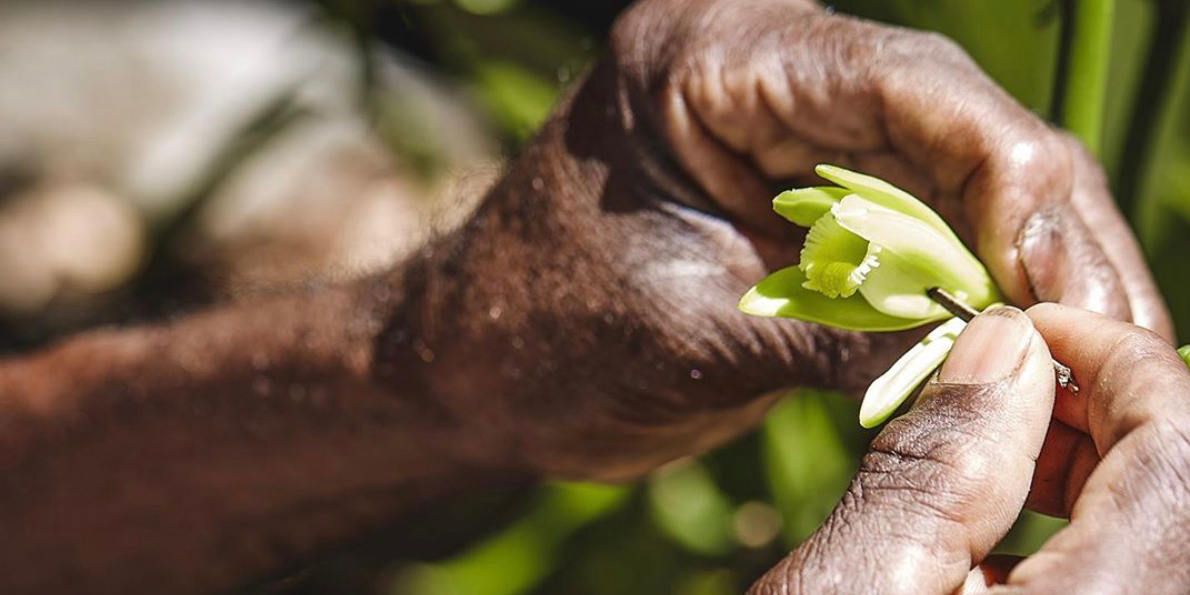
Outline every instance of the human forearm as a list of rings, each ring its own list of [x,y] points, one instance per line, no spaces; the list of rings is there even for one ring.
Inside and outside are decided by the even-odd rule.
[[[230,587],[392,520],[418,503],[471,481],[489,481],[497,477],[462,454],[466,438],[449,416],[439,415],[432,401],[409,390],[424,383],[400,377],[417,371],[377,365],[377,345],[401,330],[405,298],[400,279],[385,279],[227,307],[160,326],[86,334],[44,352],[0,364],[0,521],[6,532],[0,547],[0,584],[5,592],[51,592],[85,585],[86,592],[121,592],[145,588],[168,592],[198,592]]]

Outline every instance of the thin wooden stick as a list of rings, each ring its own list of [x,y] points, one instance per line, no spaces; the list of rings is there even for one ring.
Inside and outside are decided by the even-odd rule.
[[[926,292],[929,297],[953,315],[969,323],[979,312],[970,306],[939,287],[932,287]],[[1056,360],[1052,360],[1056,375],[1057,384],[1074,394],[1079,393],[1079,387],[1074,378],[1071,368]]]

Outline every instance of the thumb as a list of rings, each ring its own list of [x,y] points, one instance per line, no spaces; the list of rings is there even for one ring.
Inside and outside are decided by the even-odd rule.
[[[754,585],[752,593],[829,592],[949,593],[962,585],[969,572],[1007,532],[1024,504],[1036,460],[1048,426],[1054,396],[1054,376],[1049,351],[1025,314],[1015,308],[997,308],[975,318],[960,336],[946,362],[907,415],[890,422],[875,439],[847,493],[818,532]]]

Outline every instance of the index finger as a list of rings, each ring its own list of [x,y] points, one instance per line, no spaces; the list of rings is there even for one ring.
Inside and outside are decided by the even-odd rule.
[[[1071,465],[1068,491],[1074,494],[1070,508],[1071,524],[1049,540],[1041,550],[1015,568],[1010,576],[1007,592],[1081,593],[1091,592],[1182,593],[1190,582],[1190,551],[1185,546],[1190,537],[1190,488],[1185,481],[1190,474],[1190,417],[1190,372],[1160,336],[1144,329],[1071,308],[1049,304],[1033,308],[1028,313],[1056,356],[1072,367],[1083,389],[1067,411],[1085,426],[1102,458],[1088,477]]]
[[[1088,226],[1072,202],[1078,176],[1073,148],[1061,135],[999,88],[955,43],[939,42],[930,54],[942,56],[949,69],[945,76],[919,65],[891,63],[877,79],[890,144],[934,180],[936,194],[958,198],[961,205],[936,204],[944,214],[949,206],[968,220],[975,249],[1011,302],[1024,306],[1043,300],[1067,303],[1128,320],[1133,312],[1121,277],[1095,236],[1101,232]]]
[[[1039,304],[1027,312],[1047,342],[1055,358],[1071,367],[1081,389],[1077,395],[1060,394],[1055,405],[1055,415],[1060,421],[1090,434],[1101,456],[1131,430],[1165,416],[1190,414],[1190,402],[1185,397],[1190,391],[1190,373],[1177,354],[1160,335],[1137,326],[1071,307],[1054,304]]]

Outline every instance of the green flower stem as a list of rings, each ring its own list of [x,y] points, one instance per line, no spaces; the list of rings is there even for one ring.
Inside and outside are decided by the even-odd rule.
[[[1114,8],[1115,0],[1080,0],[1073,4],[1073,22],[1066,26],[1072,26],[1071,49],[1063,110],[1064,119],[1063,126],[1076,135],[1096,157],[1100,154],[1110,62]]]

